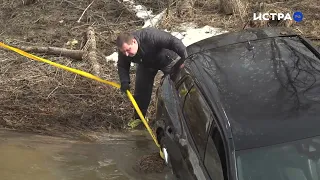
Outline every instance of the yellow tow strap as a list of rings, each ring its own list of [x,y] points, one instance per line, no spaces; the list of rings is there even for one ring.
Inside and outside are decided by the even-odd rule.
[[[109,81],[105,80],[102,79],[89,73],[76,69],[53,62],[28,53],[17,48],[12,47],[1,42],[0,41],[0,46],[4,48],[15,52],[21,55],[34,60],[46,63],[59,68],[63,69],[67,71],[72,72],[91,79],[110,85],[117,88],[120,88],[120,85],[114,82]],[[129,90],[127,90],[127,95],[130,100],[131,101],[139,116],[147,129],[154,141],[156,145],[160,148],[160,146],[155,136],[147,122],[142,114],[142,113],[135,100]],[[163,159],[164,158],[161,149],[160,150],[160,155]]]

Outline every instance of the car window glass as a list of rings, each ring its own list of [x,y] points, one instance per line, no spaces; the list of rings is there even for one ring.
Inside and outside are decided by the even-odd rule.
[[[218,171],[220,174],[220,167],[226,180],[227,175],[226,158],[223,142],[220,131],[219,131],[217,126],[214,123],[213,125],[210,132],[210,137],[209,137],[207,146],[205,156],[204,164],[211,178],[216,179],[217,177],[215,176],[218,174],[214,171]],[[219,169],[212,169],[212,167],[215,163],[219,166],[215,166]]]
[[[206,103],[204,98],[200,95],[200,91],[195,87],[197,86],[193,86],[189,91],[186,97],[185,104],[184,102],[183,113],[184,113],[187,124],[194,140],[198,151],[201,159],[202,157],[203,159],[205,147],[207,139],[207,132],[210,126],[210,123],[212,120],[209,106]]]
[[[211,179],[223,180],[224,179],[223,168],[219,155],[218,151],[216,147],[212,138],[213,137],[209,137],[208,139],[207,148],[205,156],[204,164]]]
[[[187,76],[186,77],[182,79],[182,83],[178,86],[178,93],[177,93],[182,103],[182,101],[190,88],[193,86],[193,81],[191,77]]]
[[[292,141],[274,145],[247,149],[236,151],[237,163],[237,169],[239,173],[239,180],[255,179],[264,180],[281,180],[285,179],[294,180],[319,180],[320,170],[320,136],[316,136],[318,137],[314,137]]]
[[[179,84],[179,81],[183,78],[186,73],[184,69],[179,70],[181,71],[176,72],[175,76],[174,74],[175,77],[173,79],[171,78],[173,81],[173,82],[177,84],[178,82]]]

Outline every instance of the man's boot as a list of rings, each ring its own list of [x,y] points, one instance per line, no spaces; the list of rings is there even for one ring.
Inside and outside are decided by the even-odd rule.
[[[141,119],[139,118],[134,118],[130,120],[129,121],[127,125],[131,128],[129,129],[143,129],[145,126]],[[148,122],[146,123],[149,123],[149,119],[147,118],[144,119]]]

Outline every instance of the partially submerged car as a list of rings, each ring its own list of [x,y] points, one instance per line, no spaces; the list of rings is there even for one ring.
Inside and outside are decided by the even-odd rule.
[[[189,56],[185,63],[184,68],[179,71],[175,79],[170,76],[165,76],[157,90],[156,117],[157,138],[165,155],[166,162],[178,179],[189,180],[286,180],[320,180],[320,53],[309,41],[285,28],[266,28],[262,29],[248,29],[237,32],[223,34],[206,39],[193,44],[187,48]]]

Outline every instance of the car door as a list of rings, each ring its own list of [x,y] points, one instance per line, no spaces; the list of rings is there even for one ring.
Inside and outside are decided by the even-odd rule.
[[[211,124],[213,119],[213,117],[211,109],[202,93],[200,89],[195,82],[192,87],[185,96],[183,107],[183,114],[185,120],[186,128],[185,132],[187,136],[188,145],[184,147],[181,151],[185,151],[187,152],[184,157],[186,160],[186,162],[189,173],[193,173],[194,179],[202,179],[209,180],[210,178],[204,165],[204,161],[207,143],[209,133]]]
[[[182,121],[183,123],[182,107],[184,96],[178,95],[176,87],[173,81],[172,82],[169,76],[168,76],[163,79],[161,86],[158,91],[159,101],[158,105],[162,108],[158,108],[160,112],[157,112],[158,116],[157,120],[164,121],[163,132],[164,136],[161,139],[161,141],[164,145],[169,153],[172,170],[179,180],[180,179],[188,180],[191,176],[187,170],[186,172],[187,166],[184,160],[183,152],[181,152],[181,147],[180,143],[183,138],[182,135]],[[192,81],[189,79],[181,78],[179,82],[183,88],[184,95],[188,94],[187,93],[188,89],[192,87]]]

